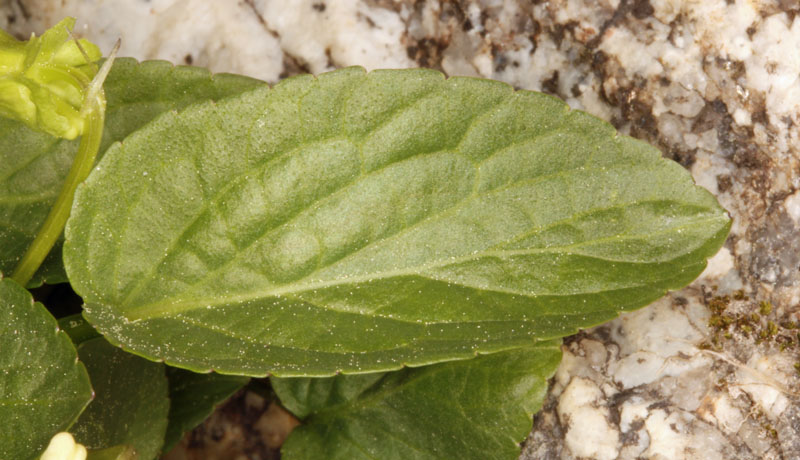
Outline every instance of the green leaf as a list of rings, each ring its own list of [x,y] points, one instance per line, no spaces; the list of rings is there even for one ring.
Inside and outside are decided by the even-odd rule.
[[[120,445],[100,450],[93,450],[88,452],[87,460],[140,460],[134,448],[129,445]]]
[[[123,444],[132,445],[139,455],[139,460],[148,460],[156,457],[162,446],[167,425],[167,416],[169,409],[168,387],[163,364],[150,362],[111,345],[102,338],[96,338],[83,342],[78,348],[78,354],[88,370],[96,394],[95,398],[70,430],[78,442],[90,449],[103,449]]]
[[[57,196],[66,176],[78,147],[78,141],[65,141],[28,128],[22,123],[0,117],[0,270],[8,273],[12,270],[35,236]],[[215,100],[244,91],[263,83],[244,77],[224,74],[212,76],[207,70],[191,67],[177,67],[162,61],[138,62],[127,57],[116,60],[104,86],[107,99],[106,125],[100,151],[101,155],[112,143],[119,141],[164,111],[179,110],[197,101]],[[52,284],[66,281],[61,262],[60,243],[52,252],[30,284],[35,287],[45,281]]]
[[[74,287],[85,301],[85,317],[112,341],[134,352],[181,367],[249,375],[312,376],[383,371],[444,361],[527,346],[532,341],[561,337],[614,318],[621,311],[638,308],[695,279],[726,238],[730,220],[709,193],[694,185],[689,174],[649,145],[615,133],[612,127],[551,97],[488,80],[450,78],[430,70],[365,71],[353,67],[319,76],[291,78],[271,89],[263,87],[220,102],[199,104],[180,114],[166,113],[111,149],[77,194],[75,211],[66,229],[65,265]]]
[[[272,379],[273,387],[284,405],[291,411],[305,419],[303,424],[292,432],[282,448],[282,459],[383,459],[516,459],[519,455],[519,446],[531,429],[533,414],[540,410],[547,388],[547,380],[555,372],[561,357],[559,343],[548,342],[536,346],[482,356],[469,360],[456,361],[383,374],[366,374],[317,379]]]
[[[53,435],[68,428],[90,401],[93,395],[86,369],[77,359],[77,353],[68,336],[59,330],[55,320],[40,303],[34,303],[30,293],[13,281],[6,279],[0,281],[0,309],[5,317],[0,326],[0,459],[24,459],[33,458],[45,448]]]
[[[172,367],[166,367],[166,373],[169,383],[170,404],[169,421],[162,451],[166,453],[179,442],[183,434],[197,426],[210,416],[216,406],[224,401],[250,381],[248,377],[214,374],[200,374]]]
[[[67,333],[75,346],[78,346],[87,341],[100,337],[99,333],[84,319],[80,313],[75,314],[60,318],[57,320],[60,329]]]
[[[68,280],[63,264],[62,258],[63,232],[61,238],[57,241],[31,279],[26,286],[29,289],[40,287],[45,283],[50,284],[66,283]],[[0,249],[4,246],[0,241]],[[0,203],[0,209],[3,207]]]

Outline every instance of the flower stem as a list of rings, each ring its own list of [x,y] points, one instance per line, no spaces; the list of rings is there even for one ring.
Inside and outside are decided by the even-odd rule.
[[[16,267],[11,278],[25,286],[35,273],[60,236],[68,218],[76,189],[79,183],[85,180],[92,168],[99,149],[103,131],[105,110],[91,110],[86,119],[87,126],[81,139],[77,154],[64,184],[56,201],[34,240]]]
[[[87,178],[93,167],[101,144],[105,119],[105,96],[102,85],[109,71],[119,45],[118,41],[116,46],[88,88],[81,112],[85,118],[85,126],[76,156],[58,197],[37,235],[15,268],[11,278],[25,286],[31,279],[62,233],[69,215],[77,186]]]

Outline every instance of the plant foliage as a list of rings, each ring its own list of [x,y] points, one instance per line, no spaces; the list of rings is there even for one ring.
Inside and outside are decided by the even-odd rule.
[[[516,91],[503,83],[469,78],[444,79],[438,72],[423,70],[372,72],[352,68],[315,77],[297,77],[214,103],[200,103],[180,113],[168,112],[109,149],[80,192],[66,232],[65,262],[72,285],[86,302],[84,316],[114,343],[147,357],[194,370],[254,375],[313,376],[393,370],[526,346],[532,341],[558,338],[646,304],[694,279],[726,238],[728,218],[709,193],[693,184],[687,172],[648,145],[617,134],[609,125],[539,93]]]
[[[287,79],[272,88],[255,80],[162,63],[119,59],[104,84],[107,108],[98,164],[77,191],[62,246],[53,250],[29,285],[67,281],[84,300],[83,319],[61,319],[79,352],[48,311],[15,281],[0,280],[0,302],[8,319],[0,328],[0,446],[1,458],[32,458],[56,432],[69,429],[98,456],[131,456],[134,448],[144,460],[169,447],[252,376],[270,376],[278,397],[303,423],[283,446],[286,458],[515,458],[560,358],[560,338],[642,306],[694,280],[724,241],[731,223],[712,195],[693,184],[690,174],[649,145],[619,134],[608,124],[548,96],[480,78],[449,78],[428,69],[365,72],[361,67]],[[20,121],[0,119],[0,270],[11,271],[37,235],[69,171],[79,145],[32,129]],[[90,377],[98,396],[87,410]],[[13,57],[20,44],[0,38]]]
[[[86,369],[78,360],[75,348],[67,335],[58,329],[56,321],[40,303],[34,303],[31,294],[12,280],[2,279],[0,283],[0,303],[5,319],[0,325],[0,413],[0,459],[28,459],[34,457],[44,449],[52,436],[70,426],[92,398],[92,391]]]
[[[78,141],[61,139],[32,129],[20,122],[0,117],[0,271],[10,273],[42,225],[62,186],[78,148]],[[106,120],[103,140],[100,146],[100,155],[113,143],[120,141],[162,112],[181,109],[198,100],[214,100],[238,93],[260,83],[256,80],[232,75],[212,76],[207,70],[190,67],[175,67],[163,60],[139,63],[132,59],[123,58],[116,61],[104,84],[107,101]],[[67,282],[61,259],[60,243],[44,263],[31,286],[39,285],[44,281],[50,283]]]
[[[547,388],[546,380],[554,373],[561,356],[559,342],[544,342],[531,347],[495,353],[470,360],[463,360],[379,374],[344,375],[328,378],[280,378],[272,380],[273,387],[286,407],[303,419],[304,424],[292,432],[281,451],[286,460],[325,458],[347,460],[376,458],[390,460],[452,458],[455,452],[460,458],[493,459],[513,458],[519,454],[519,444],[530,431],[532,415],[539,410]]]
[[[160,452],[167,427],[170,402],[168,395],[168,385],[163,364],[152,362],[131,354],[111,345],[104,339],[98,337],[81,343],[78,347],[78,353],[81,360],[87,367],[96,396],[71,429],[77,441],[91,449],[103,449],[121,445],[131,445],[143,460],[153,458]]]

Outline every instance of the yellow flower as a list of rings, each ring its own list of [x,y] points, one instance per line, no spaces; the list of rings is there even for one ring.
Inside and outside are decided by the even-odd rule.
[[[80,46],[70,38],[69,32],[75,25],[75,18],[65,18],[40,37],[33,36],[26,42],[19,41],[0,29],[0,115],[20,121],[33,128],[61,138],[73,139],[82,134],[85,128],[85,118],[81,111],[87,88],[97,72],[94,62],[101,58],[99,47],[84,39],[78,40]]]

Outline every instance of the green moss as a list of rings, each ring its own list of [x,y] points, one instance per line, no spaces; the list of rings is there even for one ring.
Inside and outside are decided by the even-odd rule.
[[[800,332],[796,332],[800,325],[795,321],[788,320],[778,321],[768,318],[775,314],[772,304],[768,301],[751,301],[741,290],[736,292],[731,296],[713,296],[706,302],[711,314],[708,322],[711,332],[709,338],[698,346],[701,349],[707,349],[722,351],[731,340],[739,339],[750,339],[757,345],[763,344],[768,346],[775,347],[781,352],[795,353],[800,352]],[[800,361],[794,366],[800,376]],[[735,309],[731,308],[734,302],[738,302]]]

